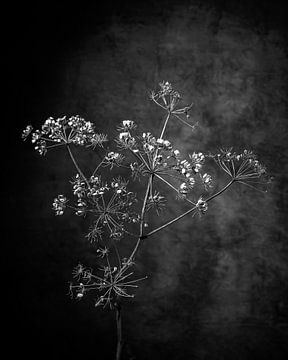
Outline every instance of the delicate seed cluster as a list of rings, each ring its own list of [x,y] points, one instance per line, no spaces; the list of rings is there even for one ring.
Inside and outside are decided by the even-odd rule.
[[[69,205],[69,208],[73,210],[77,216],[84,216],[88,214],[92,215],[95,220],[87,236],[90,241],[96,241],[102,238],[102,234],[106,231],[109,236],[115,239],[119,239],[124,235],[125,231],[124,223],[137,223],[139,220],[139,215],[133,209],[133,205],[138,201],[134,193],[127,190],[128,181],[120,177],[114,179],[108,183],[102,180],[100,176],[95,175],[91,176],[87,184],[78,173],[71,182],[73,194],[78,198],[74,206]],[[54,201],[53,208],[56,212],[56,215],[63,215],[66,205],[67,200],[63,195],[59,195]]]
[[[27,125],[25,129],[22,132],[22,139],[25,141],[29,135],[30,135],[33,130],[33,126],[31,125]]]
[[[146,279],[146,277],[139,279],[130,280],[134,272],[127,272],[133,263],[123,259],[123,263],[126,263],[120,268],[110,265],[108,261],[108,265],[99,269],[99,274],[95,275],[90,268],[87,268],[80,264],[73,270],[73,275],[76,283],[70,283],[69,290],[69,295],[79,300],[81,300],[88,292],[96,290],[100,294],[95,302],[95,307],[101,306],[105,307],[108,306],[112,309],[117,297],[133,298],[135,294],[129,294],[128,290],[132,288],[138,288],[137,282]],[[98,249],[101,257],[107,258],[108,254],[107,249]]]
[[[103,163],[105,165],[110,167],[111,170],[114,166],[120,166],[123,162],[125,157],[121,154],[117,152],[109,152],[105,157]]]
[[[135,131],[129,131],[136,129],[135,123],[127,125],[124,121],[118,128],[120,133],[116,141],[119,147],[122,149],[130,150],[136,160],[129,165],[134,179],[139,178],[145,175],[154,174],[167,183],[168,178],[178,182],[178,197],[185,198],[194,187],[197,178],[203,185],[206,191],[212,186],[212,177],[206,173],[202,175],[201,171],[204,164],[205,158],[204,154],[200,152],[189,155],[189,160],[182,159],[180,151],[174,148],[169,140],[161,138],[157,138],[148,131],[138,135]]]
[[[164,196],[160,195],[159,192],[156,191],[153,196],[151,194],[147,201],[146,208],[147,212],[148,211],[151,209],[155,209],[157,214],[158,215],[159,215],[161,211],[165,208],[166,204],[166,200]]]
[[[53,210],[54,210],[56,215],[63,215],[64,213],[65,207],[66,209],[66,204],[68,200],[67,199],[64,195],[58,195],[58,197],[54,199],[53,204]]]
[[[40,130],[36,130],[32,133],[33,128],[30,124],[22,131],[22,139],[26,140],[29,135],[32,134],[32,143],[35,143],[35,150],[39,152],[40,155],[45,155],[48,149],[56,146],[72,144],[83,146],[84,145],[93,147],[98,146],[103,146],[103,143],[107,141],[107,136],[103,134],[97,134],[92,123],[83,119],[77,115],[69,118],[65,117],[55,119],[51,116],[45,121]]]
[[[249,186],[255,189],[260,190],[254,185],[266,186],[271,180],[267,173],[266,169],[257,159],[256,155],[251,151],[245,150],[239,154],[235,153],[231,147],[227,149],[221,149],[219,154],[209,154],[209,157],[213,158],[218,166],[235,181]]]
[[[212,187],[212,179],[211,175],[210,175],[206,173],[205,172],[202,176],[201,174],[201,178],[205,188],[207,190]]]
[[[130,131],[136,129],[137,126],[134,121],[130,120],[123,120],[121,125],[118,127],[118,131],[124,132],[126,131]]]
[[[117,142],[120,149],[129,149],[133,151],[135,150],[134,148],[136,144],[136,139],[131,135],[130,131],[122,131],[122,133],[121,131],[117,140],[116,138],[116,142]]]
[[[160,83],[159,82],[160,90],[156,93],[152,92],[151,96],[155,99],[160,99],[162,100],[164,105],[171,111],[173,111],[181,98],[179,92],[175,91],[172,86],[168,81],[164,81]]]
[[[186,121],[190,116],[190,110],[192,109],[193,103],[189,105],[182,108],[177,108],[178,103],[181,99],[181,96],[179,92],[174,90],[171,84],[166,81],[159,83],[160,89],[156,92],[151,90],[150,98],[159,106],[167,111],[173,116],[181,122],[186,125],[193,129],[194,129],[194,126],[190,124]]]
[[[196,207],[200,214],[205,214],[208,209],[208,205],[206,201],[201,197],[200,198],[197,202]]]

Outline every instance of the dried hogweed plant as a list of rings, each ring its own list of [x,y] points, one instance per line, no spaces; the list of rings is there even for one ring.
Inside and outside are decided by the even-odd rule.
[[[24,141],[31,135],[32,141],[40,155],[44,155],[53,148],[65,147],[76,169],[76,173],[71,182],[74,199],[70,200],[64,195],[59,195],[54,199],[53,206],[56,215],[61,216],[68,210],[78,216],[89,217],[91,225],[86,236],[89,241],[95,244],[99,262],[94,270],[79,263],[72,272],[73,280],[69,286],[69,293],[72,298],[81,299],[89,293],[94,293],[96,307],[107,307],[116,311],[117,339],[116,360],[120,360],[123,344],[121,310],[122,299],[134,297],[134,289],[138,287],[138,283],[147,277],[135,278],[133,269],[137,252],[142,242],[169,226],[189,215],[202,215],[207,212],[209,202],[224,192],[233,184],[240,183],[256,189],[270,181],[264,167],[260,164],[253,152],[245,150],[239,154],[230,149],[220,150],[217,154],[194,152],[184,158],[179,150],[175,148],[171,142],[165,138],[165,132],[171,118],[178,120],[186,126],[195,127],[189,123],[190,112],[193,104],[183,107],[179,106],[181,95],[174,90],[169,82],[162,82],[157,92],[151,91],[150,99],[166,113],[160,133],[157,137],[149,132],[140,133],[135,122],[131,120],[124,120],[117,129],[118,134],[112,143],[115,147],[107,146],[108,137],[101,133],[96,132],[93,124],[78,116],[56,118],[48,118],[39,130],[34,131],[32,126],[28,125],[21,135]],[[164,187],[172,191],[178,199],[187,202],[188,210],[148,231],[148,213],[155,212],[158,216],[167,205],[167,198],[159,191]],[[84,175],[73,153],[73,146],[81,146],[101,154],[101,159],[91,173]],[[205,162],[211,158],[229,178],[225,186],[213,194],[215,180],[204,170]],[[122,176],[123,170],[134,181],[141,179],[146,183],[143,193],[137,194],[131,190],[130,182]],[[120,244],[129,238],[135,238],[135,244],[130,254],[125,257],[121,257]]]

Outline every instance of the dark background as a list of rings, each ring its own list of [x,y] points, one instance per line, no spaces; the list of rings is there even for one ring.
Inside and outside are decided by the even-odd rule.
[[[93,266],[96,251],[86,241],[87,224],[82,219],[71,216],[55,217],[51,209],[54,196],[68,191],[70,178],[75,174],[65,151],[53,151],[43,158],[34,152],[31,144],[20,142],[21,131],[29,123],[38,128],[48,117],[78,114],[95,123],[98,130],[110,134],[122,119],[133,119],[152,132],[159,131],[162,113],[148,99],[148,90],[155,88],[160,81],[168,79],[183,96],[185,103],[194,102],[192,118],[199,125],[193,133],[178,122],[170,123],[166,136],[184,152],[215,150],[219,147],[235,145],[240,148],[253,148],[274,177],[273,185],[266,195],[242,187],[230,190],[211,204],[208,214],[202,219],[186,218],[143,244],[137,262],[137,273],[150,276],[140,287],[133,301],[124,304],[124,333],[129,345],[128,359],[263,359],[282,359],[287,356],[288,292],[287,186],[287,89],[288,79],[286,14],[284,4],[277,1],[159,1],[138,2],[54,4],[48,1],[40,5],[12,5],[2,11],[2,28],[5,64],[3,70],[6,115],[2,119],[3,137],[5,130],[4,163],[8,165],[2,176],[2,181],[5,285],[2,293],[6,303],[3,309],[9,354],[38,359],[48,356],[67,358],[85,356],[96,359],[112,359],[115,351],[114,313],[93,308],[93,297],[79,302],[71,301],[67,294],[72,269],[80,261]],[[182,203],[174,201],[162,218],[154,221],[156,225],[186,209]],[[79,161],[86,170],[95,159],[79,152]],[[124,253],[130,244],[123,244]],[[226,180],[220,177],[219,184]]]

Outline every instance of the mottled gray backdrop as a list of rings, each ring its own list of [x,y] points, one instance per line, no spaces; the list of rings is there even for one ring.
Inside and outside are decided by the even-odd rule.
[[[188,1],[169,1],[123,2],[96,5],[41,5],[12,9],[5,15],[11,19],[6,31],[11,37],[7,51],[11,57],[13,79],[9,83],[10,112],[9,119],[9,173],[13,191],[9,192],[10,217],[16,215],[13,225],[7,223],[9,250],[6,254],[9,285],[9,333],[10,349],[39,360],[45,355],[68,359],[74,355],[98,359],[113,359],[115,347],[115,332],[114,313],[93,308],[93,296],[80,302],[71,301],[67,294],[72,269],[80,261],[92,266],[95,260],[95,250],[86,241],[87,221],[73,216],[55,217],[51,209],[53,196],[69,191],[69,181],[75,172],[64,150],[52,152],[42,159],[28,143],[20,144],[21,129],[28,123],[38,126],[48,117],[78,114],[95,123],[96,128],[113,136],[118,123],[124,119],[133,119],[146,131],[159,132],[163,113],[148,98],[149,89],[155,88],[161,80],[169,80],[181,94],[185,103],[194,102],[190,120],[198,125],[194,132],[175,121],[169,124],[166,137],[184,152],[208,151],[232,145],[239,149],[253,148],[274,177],[273,185],[266,195],[241,187],[231,189],[211,203],[208,214],[200,219],[188,217],[142,244],[137,260],[137,274],[149,276],[141,285],[134,300],[124,303],[124,335],[128,344],[124,359],[219,360],[282,359],[287,355],[288,291],[287,182],[287,93],[288,75],[287,52],[287,31],[284,8],[279,1]],[[188,208],[171,196],[172,204],[161,217],[151,222],[151,228]],[[79,151],[77,155],[84,169],[92,168],[97,158]],[[131,242],[122,245],[124,253],[131,246]],[[226,181],[222,175],[215,189]],[[217,177],[219,172],[214,168],[209,171]]]

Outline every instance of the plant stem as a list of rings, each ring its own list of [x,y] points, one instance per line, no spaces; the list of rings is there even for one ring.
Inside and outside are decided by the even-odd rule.
[[[178,190],[171,184],[165,179],[161,176],[156,173],[155,172],[155,176],[165,183],[175,191],[178,193]],[[186,198],[185,200],[193,205],[195,205],[195,203],[194,203],[190,200]]]
[[[67,145],[67,149],[71,159],[75,167],[79,173],[80,175],[86,183],[89,189],[90,187],[90,185],[87,179],[81,170],[76,161],[68,144]]]
[[[162,139],[164,135],[164,133],[166,129],[167,124],[170,117],[170,111],[169,111],[166,118],[161,132],[160,139]]]
[[[140,245],[141,241],[142,240],[147,237],[144,233],[144,218],[146,206],[150,190],[152,190],[153,181],[154,177],[154,174],[151,174],[148,181],[145,196],[142,207],[141,215],[140,220],[140,232],[139,237],[135,246],[131,254],[127,263],[128,264],[132,261]],[[160,139],[162,139],[169,120],[171,114],[170,111],[169,111],[164,122],[164,124],[161,132]],[[156,153],[153,162],[153,164],[156,160],[158,152],[157,148]]]
[[[133,259],[137,251],[141,241],[143,239],[144,229],[144,220],[145,210],[149,193],[150,189],[150,186],[152,186],[153,175],[150,175],[148,182],[144,200],[143,202],[140,220],[140,232],[139,237],[135,246],[131,254],[127,263],[129,264]]]
[[[123,345],[122,332],[122,321],[121,310],[121,306],[118,302],[115,306],[116,312],[116,317],[117,335],[117,343],[116,356],[116,360],[120,360],[121,358],[122,349]]]
[[[164,135],[164,133],[166,129],[169,119],[171,114],[169,110],[168,113],[164,122],[164,123],[160,136],[159,140],[160,139],[162,139]],[[159,150],[159,148],[157,148],[152,162],[153,166],[153,168],[155,167],[155,163],[156,163]]]
[[[226,186],[221,189],[221,190],[216,193],[212,195],[204,201],[208,202],[210,201],[221,194],[229,188],[236,180],[233,177],[231,181],[230,179],[230,182],[226,184]]]
[[[152,231],[147,234],[146,233],[146,237],[148,237],[154,234],[170,225],[184,217],[196,209],[196,206],[194,206],[194,207],[190,209],[184,213],[166,223]]]
[[[196,206],[195,206],[183,213],[182,214],[166,223],[152,231],[145,235],[148,237],[154,234],[172,224],[184,217],[193,211],[198,207]],[[211,201],[213,199],[218,196],[229,188],[235,180],[236,179],[232,179],[228,184],[219,191],[211,196],[204,201],[208,202]]]

